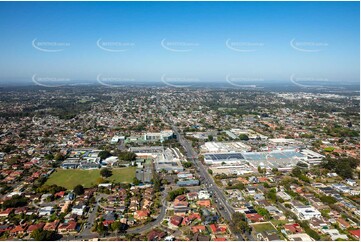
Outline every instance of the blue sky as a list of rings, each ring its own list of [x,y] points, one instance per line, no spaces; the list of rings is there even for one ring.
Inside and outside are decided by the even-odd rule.
[[[359,61],[360,55],[359,40],[359,2],[33,2],[0,2],[0,9],[0,82],[31,81],[32,75],[61,77],[76,80],[95,80],[98,74],[107,77],[121,77],[144,81],[158,81],[163,74],[169,77],[181,77],[203,81],[224,81],[226,75],[242,78],[273,80],[288,80],[292,74],[298,77],[326,79],[331,81],[352,82],[359,82]],[[122,52],[106,51],[96,45],[100,38],[100,45],[112,50],[127,50]],[[34,45],[47,50],[62,50],[57,52],[40,51],[32,46],[35,39]],[[58,45],[67,45],[60,48],[50,46],[48,42]]]

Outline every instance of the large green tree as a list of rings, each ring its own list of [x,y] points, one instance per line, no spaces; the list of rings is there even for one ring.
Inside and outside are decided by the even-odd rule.
[[[41,229],[37,229],[33,231],[30,236],[36,241],[49,241],[56,240],[55,235],[56,235],[54,231],[49,231]]]
[[[74,187],[73,191],[76,195],[80,195],[84,194],[84,187],[82,185],[78,185]]]
[[[108,178],[108,177],[112,176],[112,171],[111,170],[107,168],[102,168],[104,169],[101,169],[100,173],[102,177]]]

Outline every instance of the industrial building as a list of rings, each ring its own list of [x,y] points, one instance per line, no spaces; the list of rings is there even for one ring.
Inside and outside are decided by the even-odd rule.
[[[170,139],[175,138],[174,133],[172,130],[165,130],[160,132],[154,133],[145,133],[144,136],[144,141],[156,142],[158,141],[162,142]]]
[[[182,160],[184,159],[183,156],[177,148],[167,148],[164,152],[157,155],[154,161],[156,171],[159,172],[163,170],[167,171],[168,172],[180,172],[184,170],[181,161]]]
[[[125,140],[125,136],[113,136],[110,142],[112,144],[116,144],[120,141],[124,141]]]
[[[241,134],[243,134],[247,135],[250,140],[266,140],[269,138],[266,136],[261,134],[256,132],[256,131],[249,129],[238,129],[234,128],[236,129],[232,129],[225,133],[231,138],[234,139],[238,139]]]
[[[282,170],[289,170],[296,166],[298,162],[307,160],[307,157],[301,153],[294,150],[275,150],[267,152],[246,152],[212,153],[208,153],[204,154],[204,162],[209,165],[218,165],[226,166],[243,165],[247,163],[251,166],[255,168],[259,167],[269,169],[276,168]]]
[[[164,152],[164,148],[161,146],[144,146],[142,147],[130,147],[129,150],[130,151],[136,154],[137,157],[142,158],[147,158],[149,157],[154,158],[158,156],[160,154]]]
[[[322,155],[318,153],[308,149],[305,149],[301,150],[301,153],[307,157],[307,163],[310,165],[315,165],[320,164],[325,156]]]
[[[186,186],[198,186],[199,184],[199,180],[192,179],[190,180],[185,180],[179,181],[177,182],[177,186],[183,187]]]
[[[205,144],[201,146],[201,152],[204,153],[213,153],[232,152],[243,152],[250,151],[251,149],[251,147],[241,142],[206,142]]]
[[[137,168],[136,170],[136,174],[135,174],[137,179],[143,183],[150,183],[153,178],[152,166],[150,161],[148,161],[144,164],[144,168]]]

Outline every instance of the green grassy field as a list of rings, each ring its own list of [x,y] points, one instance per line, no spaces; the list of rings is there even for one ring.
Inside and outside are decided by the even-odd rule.
[[[64,187],[68,189],[73,189],[76,185],[80,184],[87,188],[98,184],[98,178],[100,178],[100,170],[89,170],[67,169],[57,169],[49,178],[44,185],[50,185],[55,184]],[[116,182],[128,183],[132,182],[134,177],[135,177],[135,173],[136,167],[127,167],[125,168],[118,168],[112,169],[113,175],[106,180]]]
[[[255,231],[259,233],[263,232],[264,231],[277,231],[271,223],[262,223],[260,224],[253,224],[252,226]]]

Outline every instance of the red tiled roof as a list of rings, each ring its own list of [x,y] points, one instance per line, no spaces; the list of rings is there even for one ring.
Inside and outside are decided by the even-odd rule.
[[[201,232],[206,230],[206,227],[203,225],[198,225],[196,226],[192,226],[191,229],[193,233],[196,233]]]
[[[154,241],[152,240],[163,238],[166,234],[164,232],[155,230],[152,230],[152,231],[148,233],[147,237],[149,241]]]
[[[183,201],[187,201],[187,199],[186,195],[180,195],[176,197],[174,201],[175,202]]]
[[[56,221],[46,223],[44,227],[42,228],[45,230],[55,230],[59,224],[59,220],[54,220]]]
[[[103,221],[103,225],[106,226],[107,226],[113,223],[115,221],[109,220],[105,220],[107,221]]]
[[[197,219],[201,219],[201,217],[199,213],[195,213],[191,214],[187,217],[190,217],[188,218],[192,220]]]
[[[15,233],[24,232],[25,231],[25,227],[19,226],[21,225],[19,225],[15,227],[9,232],[11,233]]]
[[[61,191],[56,193],[53,195],[56,197],[63,197],[65,195],[65,191]]]
[[[70,230],[75,230],[77,225],[78,224],[74,221],[70,221],[67,223],[63,223],[59,225],[59,230],[65,230],[63,229]]]
[[[360,238],[360,229],[356,229],[358,230],[349,230],[349,233],[358,238]]]
[[[138,217],[147,217],[149,215],[149,211],[147,210],[137,210],[136,212]]]
[[[14,227],[12,225],[0,225],[0,233],[7,232],[5,231],[9,231]]]
[[[9,215],[13,210],[13,208],[8,208],[0,212],[0,215]]]
[[[27,211],[27,207],[20,207],[15,209],[15,214],[19,214],[23,212],[26,212]]]
[[[211,205],[211,203],[209,199],[205,200],[201,200],[197,201],[197,205],[201,206],[210,207]]]
[[[263,216],[260,215],[256,213],[254,214],[246,214],[246,217],[249,219],[253,222],[258,222],[263,221]]]
[[[215,233],[217,232],[217,226],[214,224],[210,224],[209,226],[214,234]]]
[[[302,232],[303,231],[299,224],[295,223],[296,224],[288,224],[284,225],[284,228],[287,230],[292,231],[290,232],[295,233]]]
[[[28,233],[30,233],[37,229],[39,229],[43,228],[45,224],[44,223],[40,223],[38,224],[34,224],[29,226],[27,230]]]
[[[179,216],[172,216],[170,220],[170,223],[176,226],[179,226],[181,223],[183,219],[183,217]]]

